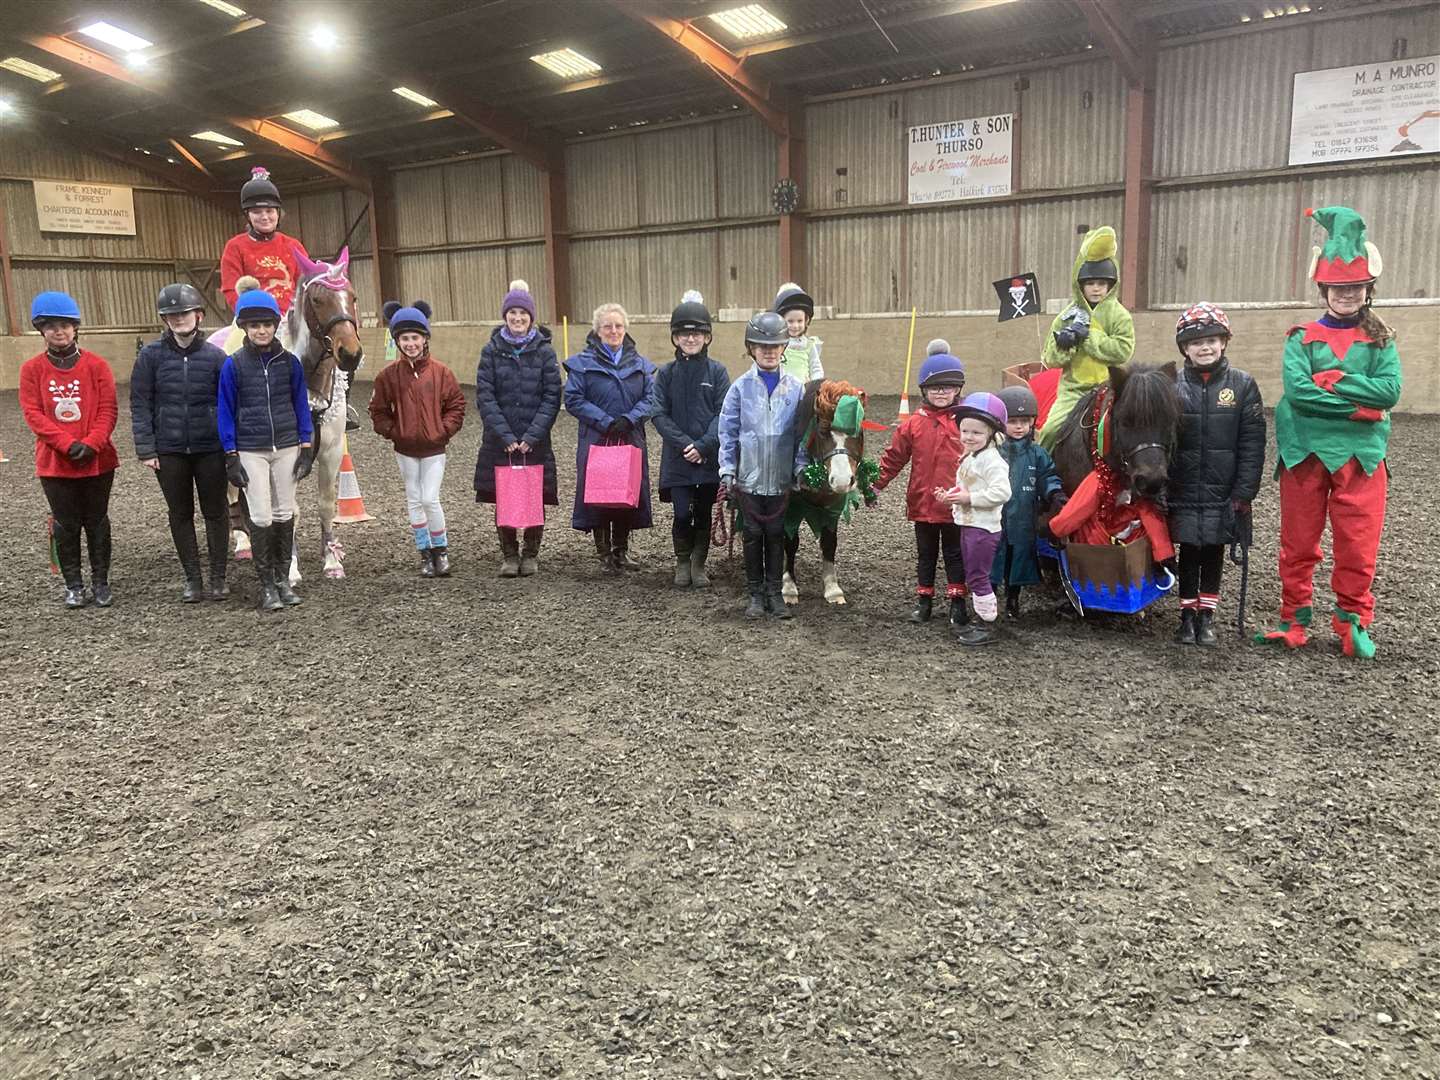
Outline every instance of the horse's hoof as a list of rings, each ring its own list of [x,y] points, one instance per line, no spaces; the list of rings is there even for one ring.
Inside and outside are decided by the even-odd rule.
[[[235,552],[234,557],[236,561],[248,561],[252,559],[252,550],[248,547],[243,549],[239,549]]]
[[[838,595],[832,596],[826,596],[825,599],[829,604],[838,606],[847,604],[847,598],[842,594]]]
[[[794,593],[783,593],[783,600],[786,606],[797,606],[801,603],[798,591]]]
[[[325,572],[325,576],[333,580],[337,580],[344,579],[346,575],[343,566],[337,566],[332,568],[326,568]]]

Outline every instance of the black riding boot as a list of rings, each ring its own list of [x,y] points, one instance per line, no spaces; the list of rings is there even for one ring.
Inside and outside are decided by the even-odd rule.
[[[208,594],[209,599],[216,601],[225,601],[229,596],[229,589],[226,582],[229,534],[228,522],[224,516],[219,516],[212,519],[205,519],[206,542],[210,568],[210,586]]]
[[[74,609],[86,606],[91,598],[84,587],[80,529],[79,524],[69,528],[56,519],[53,524],[53,533],[57,560],[66,586],[65,607]]]
[[[108,607],[114,602],[108,579],[112,553],[112,536],[110,519],[108,515],[100,519],[93,529],[87,527],[86,532],[95,604],[100,607]]]
[[[747,587],[749,600],[744,612],[746,618],[757,619],[764,617],[766,607],[765,584],[765,538],[761,535],[746,531],[743,535],[743,547]]]
[[[955,596],[950,599],[949,622],[952,632],[959,634],[967,627],[970,621],[970,615],[967,601],[965,596]]]
[[[430,560],[434,576],[443,578],[451,576],[451,567],[448,552],[448,546],[439,546],[430,548]]]
[[[1020,602],[1021,590],[1022,586],[1008,586],[1006,592],[1006,615],[1010,618],[1018,618],[1021,613]]]
[[[181,597],[182,603],[198,603],[204,599],[204,581],[202,576],[199,549],[193,521],[179,521],[171,520],[172,536],[185,578],[185,584]]]
[[[1196,645],[1196,610],[1192,608],[1183,608],[1180,615],[1180,621],[1174,639],[1177,644]]]
[[[1195,644],[1205,647],[1214,647],[1218,645],[1218,638],[1213,626],[1214,614],[1213,609],[1202,608],[1197,615],[1195,623]]]
[[[695,588],[709,588],[710,582],[706,568],[711,539],[709,527],[697,527],[693,534],[693,544],[690,555],[691,585]]]
[[[792,618],[792,614],[784,601],[783,592],[783,578],[785,566],[785,538],[783,534],[777,536],[767,535],[765,539],[764,555],[765,559],[765,592],[770,615],[781,620]]]
[[[631,531],[629,527],[613,522],[611,531],[612,541],[612,562],[617,570],[628,571],[637,571],[642,569],[642,564],[630,555],[628,549],[628,542]]]
[[[611,537],[612,524],[608,521],[603,521],[592,530],[597,555],[601,565],[602,572],[607,574],[618,573],[620,568],[613,563],[613,551]]]
[[[271,612],[281,610],[284,606],[277,591],[274,578],[274,557],[272,541],[272,527],[252,524],[249,531],[251,540],[252,560],[260,586],[259,608],[263,611]]]
[[[285,606],[294,606],[302,603],[302,598],[291,589],[288,580],[288,571],[291,559],[294,531],[294,518],[272,523],[270,534],[270,551],[272,563],[272,573],[278,597]]]
[[[676,563],[672,585],[676,588],[686,588],[691,586],[693,581],[692,568],[693,540],[692,536],[673,537],[673,543]]]
[[[928,623],[931,619],[933,608],[933,595],[916,595],[916,607],[909,617],[909,621],[914,624]]]

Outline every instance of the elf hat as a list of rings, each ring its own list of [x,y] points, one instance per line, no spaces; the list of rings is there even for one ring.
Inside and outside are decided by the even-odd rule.
[[[1356,211],[1343,205],[1317,209],[1307,209],[1303,212],[1326,229],[1328,235],[1324,247],[1313,247],[1309,275],[1319,285],[1358,284],[1372,284],[1382,273],[1382,259],[1379,251],[1366,237],[1366,224]]]

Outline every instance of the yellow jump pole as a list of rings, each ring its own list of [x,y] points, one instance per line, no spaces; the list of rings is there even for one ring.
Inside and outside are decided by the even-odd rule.
[[[571,355],[568,340],[568,316],[562,316],[563,342],[564,355],[568,358]]]
[[[900,397],[899,416],[907,416],[911,413],[909,401],[908,391],[913,353],[913,346],[917,313],[918,309],[912,306],[907,348],[904,380]]]

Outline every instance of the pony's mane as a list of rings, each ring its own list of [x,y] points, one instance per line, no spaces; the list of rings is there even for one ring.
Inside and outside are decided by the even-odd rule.
[[[815,398],[814,409],[816,414],[827,421],[833,420],[836,409],[841,398],[848,395],[864,399],[863,391],[847,382],[839,380],[826,380],[819,383]]]
[[[1131,364],[1129,369],[1123,392],[1114,405],[1117,424],[1131,430],[1136,429],[1158,430],[1164,433],[1167,445],[1173,445],[1180,422],[1180,404],[1172,372],[1165,370],[1161,365],[1143,364]]]

